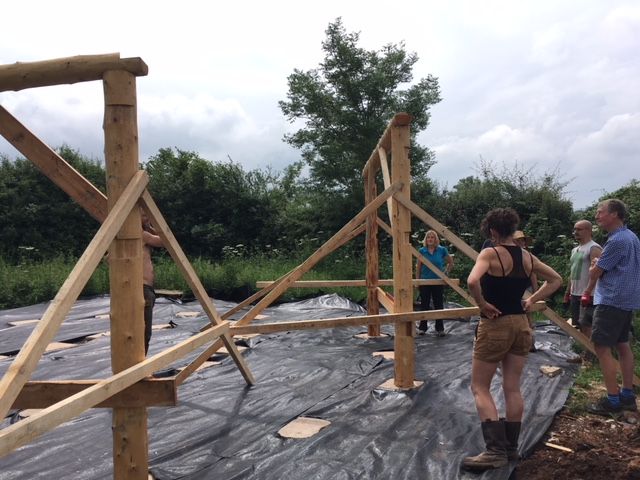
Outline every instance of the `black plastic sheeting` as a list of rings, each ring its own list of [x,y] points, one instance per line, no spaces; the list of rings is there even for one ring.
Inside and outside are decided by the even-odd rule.
[[[367,339],[356,338],[362,327],[263,334],[246,341],[245,358],[258,383],[248,388],[232,359],[222,357],[222,364],[196,372],[178,390],[179,406],[148,408],[150,472],[158,479],[508,479],[515,465],[477,475],[459,470],[463,456],[478,453],[483,446],[478,419],[469,386],[472,343],[476,322],[446,321],[447,337],[436,337],[432,327],[426,335],[416,337],[416,379],[425,383],[419,388],[404,393],[383,390],[378,387],[393,376],[393,362],[371,354],[376,351],[393,349],[393,327],[383,326],[386,337]],[[92,409],[0,459],[0,480],[47,478],[97,479],[112,477],[111,413],[108,409]],[[565,361],[573,356],[570,339],[554,327],[540,327],[536,333],[537,352],[530,355],[522,380],[525,414],[521,443],[526,452],[538,442],[564,403],[578,367]],[[110,375],[109,337],[103,337],[44,355],[31,379],[101,379]],[[362,315],[365,311],[358,305],[332,294],[305,301],[278,305],[265,310],[263,322]],[[182,311],[203,311],[197,303],[181,304],[160,299],[154,311],[154,324],[174,323],[176,328],[154,331],[149,354],[156,353],[196,333],[208,321],[204,315],[186,319],[176,315]],[[82,300],[75,306],[56,339],[60,341],[78,339],[83,334],[107,331],[109,322],[94,317],[108,312],[108,297]],[[299,416],[316,417],[332,423],[310,439],[282,439],[276,431]],[[0,344],[5,351],[18,350],[34,324],[0,329]],[[0,312],[0,327],[9,321],[38,318],[47,306],[41,305]],[[541,365],[562,366],[563,374],[550,378],[539,373]],[[503,410],[498,373],[492,387]],[[0,423],[2,428],[19,419],[19,411]],[[185,365],[198,355],[197,351],[173,365]],[[221,313],[234,305],[216,301],[216,306]],[[11,360],[0,361],[0,374],[4,374]]]

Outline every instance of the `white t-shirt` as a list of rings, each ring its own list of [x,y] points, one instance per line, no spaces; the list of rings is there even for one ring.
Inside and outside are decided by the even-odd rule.
[[[581,296],[588,285],[589,279],[590,257],[590,252],[593,247],[600,247],[600,245],[591,239],[590,241],[582,245],[575,247],[572,251],[570,259],[570,265],[571,295]]]

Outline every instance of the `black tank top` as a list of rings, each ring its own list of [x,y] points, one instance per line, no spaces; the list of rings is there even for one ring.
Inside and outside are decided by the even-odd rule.
[[[513,268],[509,274],[505,275],[504,266],[495,247],[491,247],[496,251],[502,270],[503,276],[494,276],[487,273],[483,275],[480,281],[483,296],[487,302],[491,303],[502,312],[502,315],[517,314],[524,313],[521,301],[523,293],[531,284],[530,276],[531,272],[527,275],[524,268],[522,256],[522,249],[517,246],[500,245],[512,256]],[[531,258],[532,262],[532,270],[533,268],[533,258]]]

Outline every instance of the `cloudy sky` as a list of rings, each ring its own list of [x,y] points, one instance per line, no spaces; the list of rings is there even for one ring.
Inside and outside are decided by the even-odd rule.
[[[138,79],[140,158],[144,161],[164,146],[197,152],[213,162],[231,158],[248,169],[271,166],[278,170],[298,159],[298,153],[282,142],[283,133],[292,130],[276,104],[287,96],[286,77],[296,68],[306,70],[316,67],[322,58],[321,46],[327,25],[341,15],[347,31],[361,31],[361,46],[371,50],[402,41],[421,58],[414,68],[415,80],[431,74],[439,78],[443,101],[433,108],[431,125],[418,139],[437,153],[437,163],[430,173],[442,186],[453,187],[459,178],[474,175],[480,158],[508,168],[515,164],[538,173],[557,171],[561,180],[570,181],[566,192],[576,208],[587,206],[607,191],[612,191],[640,176],[640,2],[605,0],[441,1],[341,1],[306,2],[289,0],[217,2],[185,0],[180,2],[116,0],[108,2],[23,0],[3,6],[0,64],[34,61],[85,54],[120,53],[122,57],[141,57],[149,67],[149,75]],[[102,160],[103,142],[102,125],[103,99],[101,82],[0,93],[0,103],[50,146],[69,145],[87,156]],[[20,155],[0,137],[0,153],[13,158]]]

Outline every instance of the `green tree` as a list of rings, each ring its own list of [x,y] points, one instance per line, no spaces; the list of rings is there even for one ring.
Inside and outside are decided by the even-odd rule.
[[[331,198],[332,209],[315,208],[315,221],[320,229],[339,229],[363,204],[362,169],[389,121],[396,112],[408,112],[413,116],[412,129],[412,174],[418,178],[423,177],[434,162],[432,152],[415,141],[417,133],[427,128],[430,117],[429,108],[441,100],[437,77],[428,76],[409,86],[413,79],[412,70],[419,57],[405,50],[404,43],[386,45],[377,52],[358,47],[359,33],[347,33],[339,17],[328,26],[322,48],[326,56],[318,68],[306,71],[296,69],[288,78],[289,90],[286,101],[279,101],[280,108],[290,122],[304,121],[304,127],[284,137],[286,142],[301,150],[303,160],[310,168],[308,186],[316,193],[309,198],[318,208]]]

